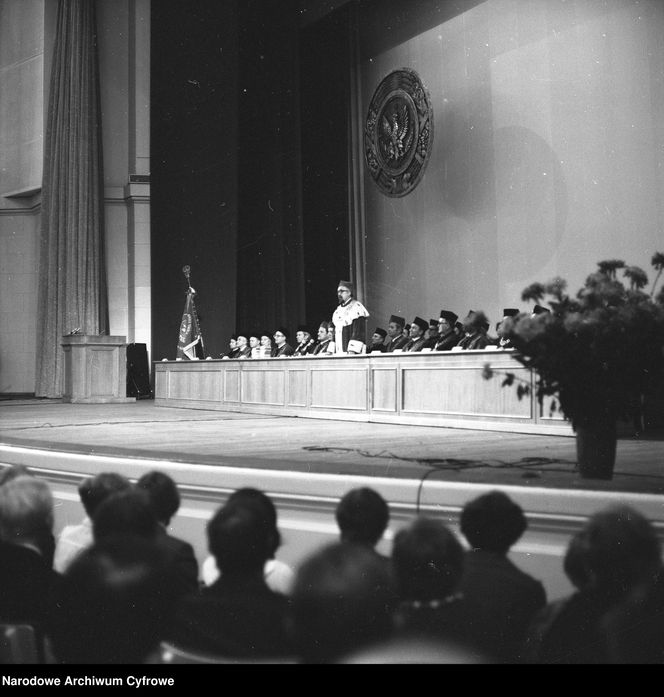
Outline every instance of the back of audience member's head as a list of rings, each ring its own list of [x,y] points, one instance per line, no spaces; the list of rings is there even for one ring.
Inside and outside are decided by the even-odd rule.
[[[2,486],[6,483],[20,476],[33,476],[32,472],[30,471],[28,467],[22,464],[14,464],[3,469],[0,473],[0,486]]]
[[[389,520],[389,508],[387,503],[379,493],[368,487],[352,489],[344,495],[337,506],[335,514],[342,541],[363,544],[374,547],[382,537],[387,527]]]
[[[145,491],[133,487],[129,489],[120,491],[107,497],[98,507],[93,518],[93,535],[95,542],[111,537],[135,536],[153,540],[157,536],[158,522],[153,510],[148,496]]]
[[[331,663],[360,648],[386,639],[392,634],[392,618],[396,597],[388,567],[374,552],[364,546],[339,542],[326,546],[309,556],[298,569],[292,593],[294,639],[300,656],[305,663]]]
[[[141,537],[125,536],[105,538],[80,553],[67,570],[63,578],[61,600],[57,609],[58,620],[54,625],[51,635],[53,652],[59,662],[82,664],[135,664],[143,662],[161,639],[172,602],[165,584],[164,561],[161,553],[154,542]]]
[[[420,516],[407,527],[400,530],[395,535],[392,552],[392,562],[401,600],[416,601],[426,601],[443,599],[454,592],[460,580],[463,570],[464,551],[460,542],[442,521]]]
[[[593,515],[584,528],[582,533],[586,547],[585,553],[592,586],[598,591],[610,597],[617,598],[623,596],[639,583],[651,583],[661,569],[661,553],[659,540],[652,524],[641,514],[629,506],[620,505],[606,508]]]
[[[137,487],[146,491],[148,495],[155,514],[159,522],[167,526],[172,518],[179,509],[181,500],[177,486],[174,480],[168,475],[159,471],[152,471],[141,476],[137,482]]]
[[[226,507],[247,506],[254,508],[258,514],[265,522],[269,529],[270,548],[270,558],[273,558],[282,541],[280,532],[278,528],[277,515],[277,510],[271,498],[260,490],[250,487],[244,487],[236,490],[230,495],[226,503]]]
[[[479,549],[504,554],[508,552],[510,547],[520,538],[526,529],[527,523],[525,516],[521,507],[501,491],[496,490],[482,495],[465,504],[460,519],[460,529],[470,546],[474,549]]]
[[[78,491],[81,502],[88,517],[92,519],[97,508],[109,495],[131,488],[131,482],[124,476],[114,472],[104,472],[93,476],[85,478],[78,487]]]
[[[262,507],[253,501],[246,502],[237,500],[228,502],[217,511],[207,524],[208,548],[215,559],[220,572],[225,575],[263,575],[263,568],[267,560],[273,556],[274,536],[273,525]]]
[[[31,475],[20,475],[0,487],[0,539],[17,544],[41,542],[44,532],[52,531],[54,520],[54,509],[51,491],[47,483]]]

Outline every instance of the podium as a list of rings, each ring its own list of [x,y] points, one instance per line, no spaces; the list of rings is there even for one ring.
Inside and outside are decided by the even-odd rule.
[[[64,387],[63,402],[72,403],[114,403],[135,402],[135,397],[126,397],[126,336],[63,335],[61,344],[64,351]]]

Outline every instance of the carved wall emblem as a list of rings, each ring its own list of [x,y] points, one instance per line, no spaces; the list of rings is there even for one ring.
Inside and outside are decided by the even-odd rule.
[[[411,69],[403,68],[388,74],[378,86],[370,103],[365,125],[364,140],[365,157],[369,173],[381,191],[390,197],[401,197],[411,192],[420,181],[429,158],[433,141],[433,111],[428,94],[417,73]]]

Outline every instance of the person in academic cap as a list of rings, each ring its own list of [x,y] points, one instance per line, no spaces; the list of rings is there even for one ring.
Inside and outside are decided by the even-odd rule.
[[[534,317],[541,314],[546,313],[550,313],[549,309],[537,304],[533,309],[533,311],[531,316]]]
[[[389,339],[386,344],[386,352],[392,352],[396,350],[402,350],[405,345],[408,341],[408,339],[403,333],[405,322],[405,318],[395,315],[391,315],[389,321],[387,332]]]
[[[489,340],[487,336],[488,325],[488,321],[485,314],[481,311],[470,310],[468,314],[462,322],[465,335],[458,343],[457,345],[466,350],[478,350],[483,349],[489,344]]]
[[[332,319],[335,329],[336,354],[356,354],[363,353],[366,349],[366,323],[369,313],[362,303],[354,298],[354,285],[348,281],[341,280],[338,284],[337,293],[339,304],[333,314]]]
[[[334,354],[335,350],[334,342],[331,335],[332,322],[327,321],[322,321],[319,327],[317,335],[318,339],[311,354],[318,356],[328,356]]]
[[[232,334],[229,340],[229,350],[225,353],[221,354],[221,359],[227,359],[236,358],[238,353],[237,344],[237,334]]]
[[[519,315],[519,310],[515,308],[505,308],[503,311],[503,317],[501,321],[497,323],[496,328],[498,339],[497,347],[505,349],[513,349],[514,347],[511,340],[506,335],[513,326],[514,319]]]
[[[239,359],[246,359],[251,357],[251,347],[249,346],[247,334],[239,333],[238,334],[237,340],[236,344],[237,352],[233,357]]]
[[[384,342],[387,336],[387,330],[377,327],[374,331],[372,337],[371,344],[368,349],[366,353],[379,352],[383,353],[387,351],[387,348]]]
[[[315,342],[311,335],[310,329],[304,325],[299,325],[296,332],[296,336],[297,344],[293,353],[294,356],[303,356],[313,352]]]
[[[275,332],[273,336],[275,344],[272,351],[272,357],[276,358],[289,357],[293,355],[293,347],[287,342],[290,335],[288,330],[283,327],[279,327]]]
[[[435,347],[439,337],[438,334],[438,319],[429,319],[429,325],[424,335],[425,337],[425,341],[423,349],[429,349],[433,350]]]
[[[425,333],[429,326],[428,321],[416,316],[411,324],[410,331],[410,339],[404,347],[404,352],[418,352],[422,350],[426,341]]]
[[[451,311],[447,310],[441,310],[438,322],[438,337],[434,349],[437,351],[445,351],[449,350],[459,342],[459,336],[455,327],[455,323],[458,319],[458,315]]]
[[[260,358],[261,356],[260,335],[260,331],[256,331],[249,334],[249,345],[251,353],[250,354],[250,358]]]
[[[272,356],[273,346],[273,342],[272,337],[270,332],[266,330],[261,332],[260,339],[260,358],[269,358]]]

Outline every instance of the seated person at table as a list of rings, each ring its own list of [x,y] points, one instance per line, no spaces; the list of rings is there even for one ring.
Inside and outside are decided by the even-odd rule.
[[[514,318],[518,316],[520,310],[513,308],[505,308],[503,311],[503,318],[496,326],[496,330],[498,338],[497,346],[506,349],[514,347],[510,339],[504,335],[513,327]]]
[[[236,358],[238,353],[237,342],[237,334],[233,334],[229,341],[229,351],[221,355],[221,358],[226,359]]]
[[[293,356],[302,356],[313,352],[315,342],[311,335],[309,328],[304,325],[300,325],[296,332],[296,336],[297,344],[294,350]]]
[[[237,352],[234,358],[241,359],[251,358],[251,349],[248,343],[247,335],[243,334],[238,334],[236,346],[237,346]]]
[[[263,331],[260,336],[260,358],[268,358],[272,356],[273,346],[272,338],[269,332]]]
[[[250,358],[261,358],[260,333],[258,332],[254,332],[249,334],[249,338]]]
[[[273,336],[275,344],[272,353],[272,357],[278,358],[293,356],[293,347],[288,343],[289,333],[287,329],[283,327],[279,327],[275,332]]]
[[[387,351],[387,348],[384,342],[387,335],[387,331],[379,327],[378,326],[374,331],[371,342],[367,352],[369,353],[374,352],[379,352],[383,353]]]
[[[434,349],[436,344],[438,340],[438,319],[429,319],[429,326],[425,332],[424,336],[425,338],[425,342],[422,349]]]
[[[415,318],[410,326],[410,339],[406,344],[403,349],[404,352],[418,352],[422,350],[426,340],[424,334],[429,325],[425,320],[419,317],[415,317]]]
[[[320,325],[318,331],[318,339],[312,354],[320,356],[333,354],[335,350],[334,342],[332,338],[333,330],[332,322],[324,321]]]
[[[459,337],[455,327],[455,323],[459,317],[455,313],[447,310],[441,310],[438,323],[439,327],[439,333],[435,347],[435,351],[445,351],[449,350],[459,342]]]
[[[386,348],[387,352],[392,352],[396,350],[403,350],[403,348],[408,341],[408,337],[404,335],[405,318],[395,315],[391,315],[388,325],[387,332],[389,339],[386,344]]]
[[[483,349],[490,344],[486,333],[487,319],[483,312],[470,310],[468,314],[463,321],[463,328],[466,335],[456,344],[465,350],[476,350]]]

